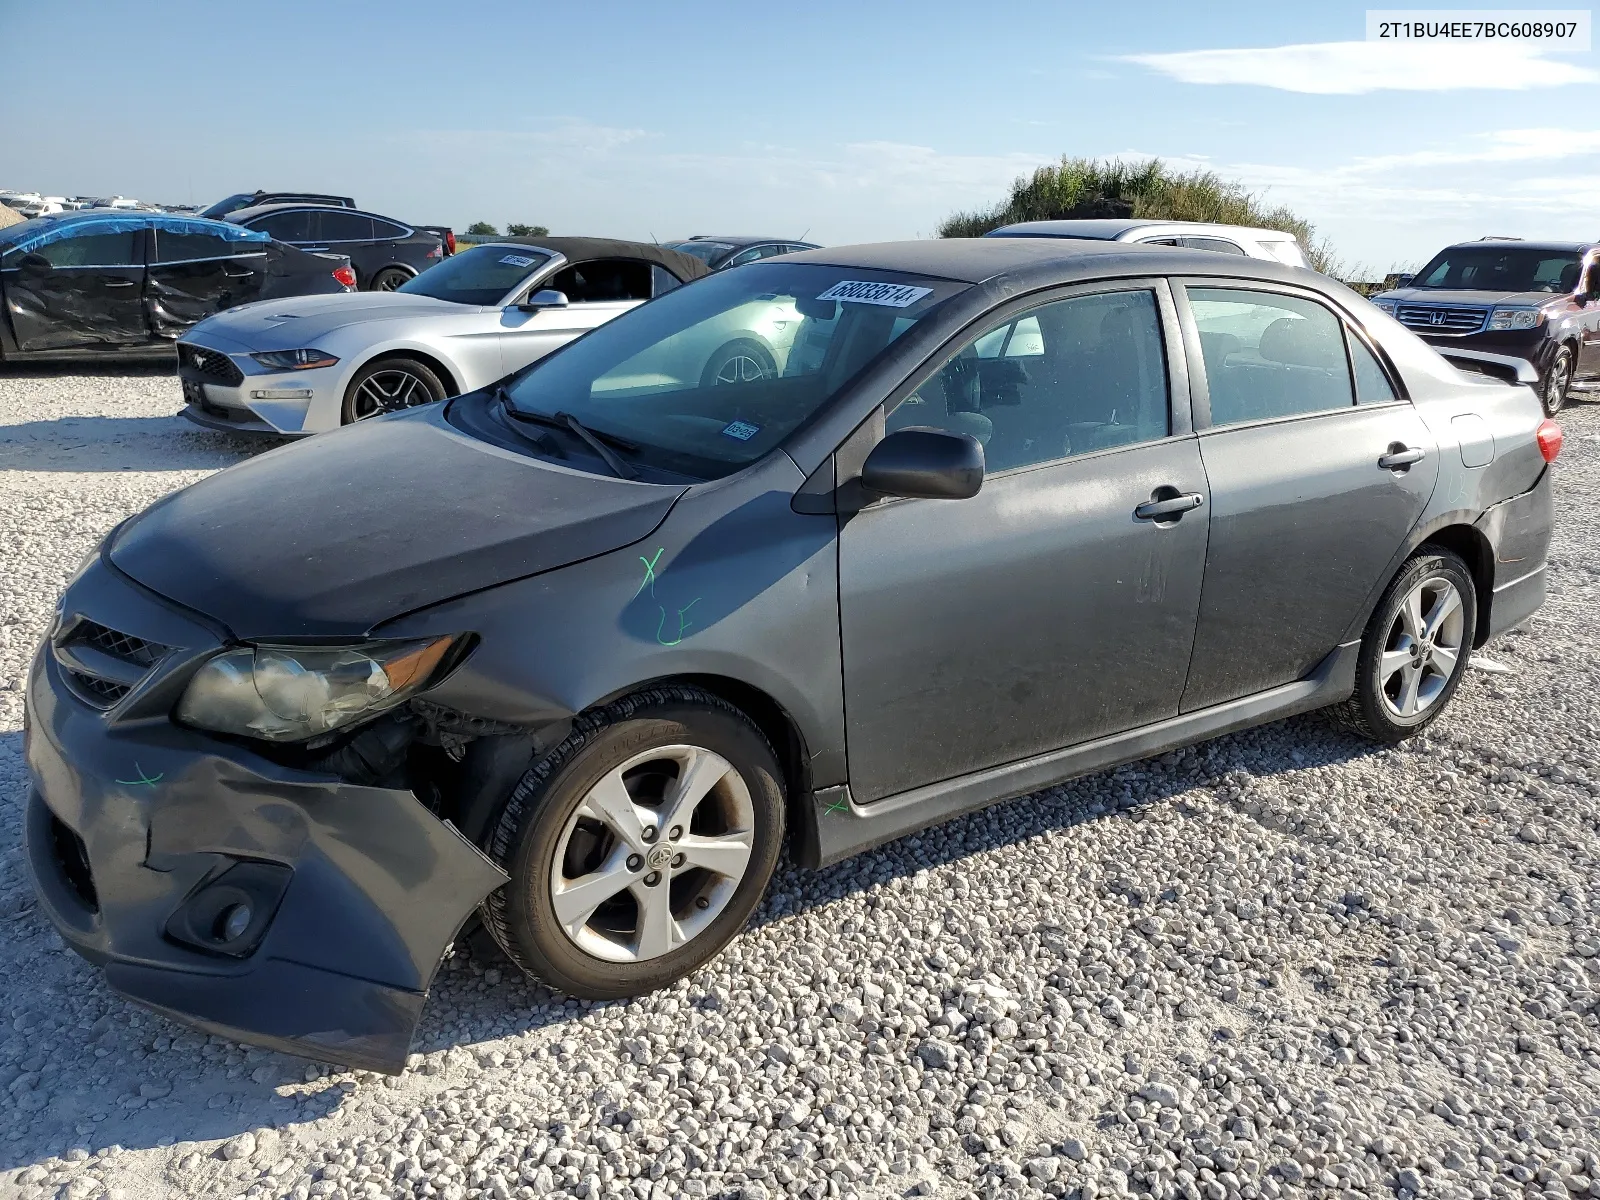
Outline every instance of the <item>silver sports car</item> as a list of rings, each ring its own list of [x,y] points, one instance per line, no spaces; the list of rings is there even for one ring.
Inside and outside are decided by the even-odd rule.
[[[390,292],[371,292],[271,301],[234,307],[194,326],[177,346],[187,417],[201,424],[236,432],[297,437],[484,387],[629,309],[708,272],[700,259],[652,244],[594,238],[507,239],[468,248]],[[723,369],[748,375],[753,346],[735,344]]]

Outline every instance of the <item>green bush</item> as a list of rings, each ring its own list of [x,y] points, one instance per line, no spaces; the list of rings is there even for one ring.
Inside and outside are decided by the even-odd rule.
[[[508,223],[506,230],[507,234],[511,236],[539,237],[548,236],[550,231],[547,227],[540,225],[534,225],[519,223]]]
[[[494,236],[498,234],[497,228],[492,224],[481,221],[475,221],[466,230],[467,235],[484,236]]]
[[[1148,219],[1201,221],[1276,229],[1294,234],[1304,248],[1314,268],[1327,274],[1338,275],[1340,265],[1326,241],[1316,241],[1314,226],[1283,205],[1271,206],[1236,182],[1227,181],[1207,169],[1176,173],[1158,159],[1138,162],[1063,157],[1060,163],[1044,166],[1013,181],[1009,197],[991,209],[953,214],[937,230],[941,237],[976,237],[1002,225],[1023,221],[1121,216]]]

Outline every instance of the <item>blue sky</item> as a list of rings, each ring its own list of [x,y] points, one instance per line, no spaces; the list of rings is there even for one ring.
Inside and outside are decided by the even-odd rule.
[[[253,187],[322,189],[351,194],[365,207],[421,223],[540,222],[556,232],[668,238],[692,232],[769,232],[833,243],[929,235],[947,213],[996,201],[1013,177],[1062,155],[1149,157],[1210,167],[1302,212],[1347,260],[1381,270],[1422,261],[1446,241],[1489,234],[1600,238],[1600,62],[1594,52],[1553,53],[1498,46],[1440,51],[1365,43],[1365,6],[1243,3],[1225,5],[823,0],[788,6],[713,2],[538,4],[275,0],[271,5],[76,3],[67,10],[23,0],[0,0],[9,119],[0,128],[0,187],[202,203]]]

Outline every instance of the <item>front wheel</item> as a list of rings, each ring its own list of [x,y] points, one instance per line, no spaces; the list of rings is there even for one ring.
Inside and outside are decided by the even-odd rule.
[[[400,357],[389,357],[376,360],[358,371],[347,388],[342,411],[342,422],[346,424],[443,399],[448,394],[444,384],[432,369],[415,359]]]
[[[1546,415],[1553,416],[1563,407],[1567,399],[1573,375],[1574,355],[1570,346],[1563,346],[1558,351],[1545,376],[1541,397]]]
[[[765,890],[778,858],[785,825],[782,774],[768,741],[743,712],[698,688],[670,685],[641,692],[579,717],[567,739],[523,777],[494,827],[486,850],[512,877],[481,908],[486,928],[522,971],[567,993],[589,999],[623,998],[660,988],[694,971],[715,956],[743,927]]]
[[[702,374],[701,387],[726,384],[749,383],[776,377],[777,369],[775,359],[765,346],[752,339],[740,338],[727,343],[716,351],[707,362]]]
[[[1421,730],[1439,716],[1456,691],[1470,657],[1476,626],[1476,590],[1466,563],[1450,551],[1428,547],[1411,558],[1386,591],[1366,629],[1359,652],[1355,693],[1333,713],[1349,730],[1384,744],[1395,744]]]

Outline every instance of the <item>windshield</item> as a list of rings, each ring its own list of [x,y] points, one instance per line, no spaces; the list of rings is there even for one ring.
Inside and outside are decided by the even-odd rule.
[[[215,219],[220,219],[228,214],[251,205],[253,198],[253,194],[234,194],[200,211],[199,216]]]
[[[551,259],[548,253],[529,247],[484,244],[463,250],[407,281],[395,290],[401,293],[426,296],[467,305],[490,306],[499,304],[505,296]]]
[[[523,371],[508,385],[513,406],[524,412],[572,415],[598,434],[629,442],[644,463],[700,478],[718,478],[762,457],[804,424],[896,338],[949,297],[970,286],[948,280],[852,267],[789,264],[773,261],[707,277],[673,291],[615,319]]]
[[[1581,255],[1578,251],[1544,250],[1496,244],[1453,248],[1443,251],[1419,272],[1412,283],[1413,287],[1488,291],[1504,293],[1536,292],[1569,293],[1576,290],[1581,269]]]
[[[709,265],[725,253],[736,248],[730,244],[701,240],[672,244],[669,248],[688,254],[699,259]]]

